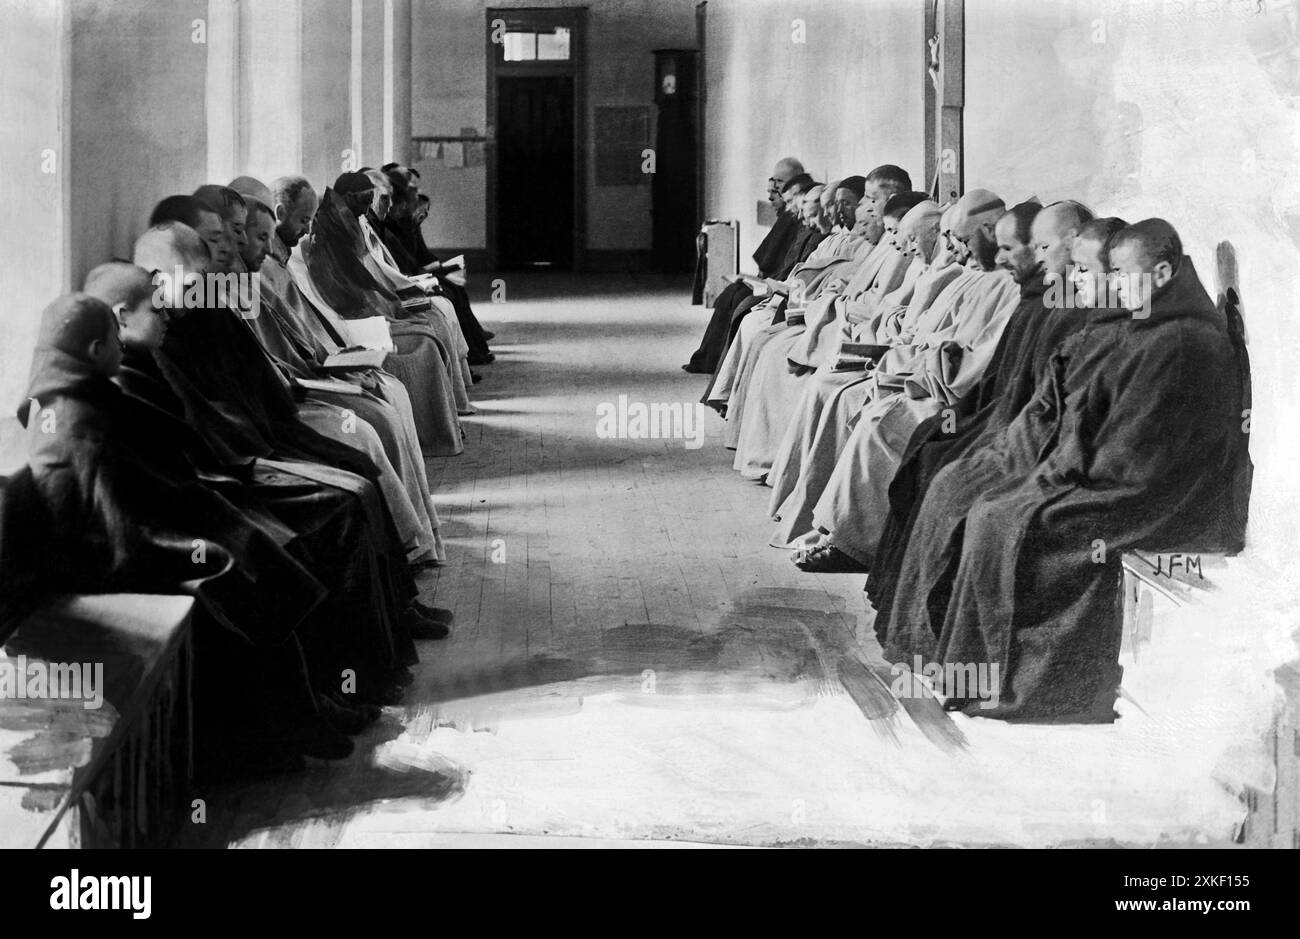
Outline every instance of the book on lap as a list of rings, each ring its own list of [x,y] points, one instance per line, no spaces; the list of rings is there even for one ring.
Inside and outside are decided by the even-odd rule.
[[[297,384],[303,388],[312,391],[351,395],[363,395],[364,391],[360,385],[333,379],[298,379]]]
[[[375,316],[349,320],[346,323],[349,336],[354,344],[365,348],[390,352],[395,350],[395,346],[391,337],[387,320],[382,316]]]
[[[365,348],[338,352],[331,354],[327,357],[321,367],[328,371],[348,371],[361,368],[381,368],[387,354],[384,350]]]
[[[853,342],[840,342],[839,352],[844,355],[865,357],[869,359],[877,359],[884,355],[889,349],[888,345]]]

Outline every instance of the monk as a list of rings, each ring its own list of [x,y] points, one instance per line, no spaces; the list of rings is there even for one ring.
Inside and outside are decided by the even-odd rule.
[[[766,480],[799,401],[802,388],[818,371],[832,368],[840,341],[853,338],[860,323],[868,323],[881,300],[916,277],[911,258],[898,251],[893,240],[902,217],[926,196],[919,194],[890,196],[879,209],[873,204],[884,198],[885,173],[902,172],[895,167],[874,169],[867,177],[867,194],[872,197],[871,215],[879,212],[890,235],[879,242],[841,292],[827,298],[824,290],[805,315],[805,325],[766,345],[753,364],[752,375],[728,413],[728,422],[737,421],[736,456],[732,465],[747,479]]]
[[[344,320],[371,320],[382,316],[384,328],[400,354],[389,366],[412,392],[420,381],[431,382],[429,396],[448,394],[457,415],[473,414],[466,387],[472,382],[462,341],[452,334],[442,308],[436,308],[421,287],[394,287],[370,251],[359,220],[373,201],[373,187],[363,174],[359,180],[341,179],[349,192],[341,194],[327,188],[314,215],[310,229],[291,254],[288,269],[296,284],[315,306]],[[434,377],[428,373],[440,368],[442,374]]]
[[[458,270],[432,253],[425,242],[421,228],[422,219],[415,219],[419,208],[419,174],[414,169],[390,162],[381,168],[391,190],[391,204],[385,216],[374,215],[369,220],[401,271],[409,277],[428,273],[436,278],[438,293],[452,302],[462,332],[469,346],[468,362],[472,366],[490,364],[495,358],[487,343],[494,336],[483,328],[473,312],[466,289],[446,278]]]
[[[333,628],[302,639],[312,656],[313,676],[320,687],[337,688],[342,668],[362,679],[356,693],[385,704],[394,685],[411,680],[405,667],[415,660],[411,638],[437,638],[446,628],[429,617],[419,603],[400,540],[371,481],[377,472],[364,454],[315,433],[300,421],[291,395],[243,322],[225,309],[187,308],[179,291],[164,282],[158,288],[171,317],[163,344],[151,358],[158,368],[145,376],[173,398],[180,413],[227,461],[289,473],[344,492],[349,498],[348,530],[312,541],[309,550],[320,558],[307,566],[327,565],[338,570],[328,581],[340,588],[339,600],[329,605]],[[192,230],[178,224],[148,230],[135,244],[135,262],[148,271],[182,271],[184,276],[201,276],[207,261],[205,247]],[[316,495],[267,506],[299,534],[325,531],[334,518],[316,511],[323,503]]]
[[[973,277],[955,282],[910,324],[887,316],[877,321],[874,339],[883,352],[870,370],[868,380],[845,389],[822,414],[798,483],[779,508],[780,524],[774,543],[792,535],[810,546],[797,550],[791,559],[802,569],[828,572],[860,569],[865,562],[857,527],[873,523],[849,503],[878,477],[887,485],[902,446],[917,423],[948,406],[979,377],[1016,302],[1018,290],[1009,271],[996,267],[995,223],[1005,210],[1001,199],[986,190],[972,190],[956,203],[951,222],[951,241],[972,268]],[[830,539],[831,525],[836,525],[840,541],[857,550],[852,555]],[[799,526],[811,516],[813,532]]]
[[[162,325],[148,308],[151,292],[148,275],[141,271],[146,291],[119,325],[107,303],[85,293],[58,298],[43,313],[26,401],[18,412],[28,429],[29,463],[25,470],[46,523],[24,547],[45,572],[46,585],[58,592],[121,592],[193,594],[199,601],[194,621],[196,719],[205,733],[201,767],[206,774],[233,757],[244,767],[286,768],[301,754],[340,759],[352,752],[351,740],[324,722],[313,702],[295,635],[326,597],[326,588],[279,546],[276,527],[250,518],[202,481],[177,446],[170,429],[144,420],[112,381],[122,362],[124,345],[143,332],[160,338]],[[240,674],[239,695],[230,695],[230,674]],[[15,582],[6,571],[5,591]]]
[[[258,315],[248,321],[267,355],[294,386],[301,381],[325,381],[348,390],[335,393],[311,387],[306,393],[307,400],[331,405],[357,420],[353,432],[367,426],[373,430],[407,495],[402,510],[409,504],[415,517],[416,544],[426,548],[412,560],[445,561],[445,552],[439,532],[436,511],[432,506],[425,467],[409,412],[409,401],[403,394],[396,400],[407,407],[405,414],[387,401],[378,380],[368,373],[344,373],[332,375],[324,370],[325,351],[314,345],[279,299],[268,279],[258,277],[259,297]],[[261,272],[268,254],[273,223],[271,208],[251,195],[245,199],[250,211],[245,228],[247,244],[240,255],[248,271]],[[335,425],[328,421],[324,431],[328,436]]]
[[[377,471],[375,481],[411,563],[439,564],[443,556],[441,543],[434,531],[428,511],[427,486],[421,491],[417,469],[407,460],[403,461],[393,415],[354,399],[361,396],[331,395],[297,385],[291,372],[277,370],[273,372],[293,395],[299,420],[322,436],[365,454]],[[195,197],[210,209],[221,214],[234,260],[227,270],[209,269],[208,274],[248,276],[245,257],[250,245],[247,233],[248,205],[245,199],[229,187],[210,185],[197,189]],[[211,308],[223,307],[256,340],[259,320],[260,291],[249,288],[235,296],[208,298]],[[363,411],[380,421],[379,428],[369,423]],[[247,299],[253,305],[251,311],[238,308]],[[399,474],[398,466],[406,471],[406,480]]]
[[[1100,310],[1060,347],[1030,403],[990,445],[941,469],[928,489],[909,544],[886,631],[890,659],[998,665],[1000,696],[982,702],[941,687],[949,706],[976,716],[1045,722],[1112,722],[1119,677],[1121,554],[1127,550],[1237,552],[1243,545],[1251,472],[1243,414],[1248,403],[1249,367],[1239,324],[1214,307],[1171,224],[1152,218],[1119,231],[1108,244],[1112,273],[1120,279],[1121,310]]]
[[[979,382],[1000,344],[1007,323],[1018,312],[1029,318],[1037,312],[1045,289],[1029,226],[1040,207],[1027,202],[1000,214],[993,208],[974,225],[968,216],[954,232],[960,244],[972,240],[971,251],[981,271],[986,271],[991,250],[993,275],[980,277],[963,297],[949,325],[915,346],[912,361],[902,365],[891,351],[897,373],[906,376],[893,392],[877,368],[870,403],[864,406],[811,513],[816,536],[815,546],[797,550],[791,558],[801,569],[824,572],[869,569],[887,515],[888,488],[909,441],[921,426],[932,420],[955,422],[958,402]],[[999,203],[977,190],[971,194],[971,202],[995,206]],[[996,218],[990,240],[987,236],[990,218]]]
[[[776,212],[775,222],[753,255],[759,278],[780,277],[787,273],[792,250],[805,229],[795,201],[812,186],[813,181],[795,158],[785,158],[777,163],[768,182],[767,197]],[[750,284],[737,279],[715,297],[712,316],[699,346],[683,369],[689,373],[708,374],[715,372],[731,328],[731,318],[737,303],[752,294]]]
[[[822,195],[822,210],[826,220],[831,226],[830,233],[804,262],[796,266],[784,286],[762,297],[756,295],[739,303],[733,316],[732,333],[717,371],[701,400],[725,417],[732,388],[754,340],[762,331],[778,323],[784,323],[787,312],[801,317],[805,306],[830,285],[842,282],[854,267],[867,236],[867,220],[859,225],[856,216],[857,205],[863,197],[864,177],[858,176],[828,184]]]
[[[936,473],[949,463],[980,448],[1009,424],[1029,401],[1056,347],[1088,322],[1088,310],[1045,306],[1044,295],[1048,285],[1068,275],[1076,282],[1076,296],[1089,309],[1104,289],[1109,264],[1105,249],[1108,239],[1127,223],[1115,218],[1088,220],[1091,213],[1077,202],[1060,202],[1033,216],[1030,236],[1039,270],[1032,283],[1022,286],[1022,303],[1012,315],[989,367],[976,387],[953,406],[953,420],[933,418],[915,432],[889,490],[889,512],[873,561],[866,591],[877,612],[876,621],[881,639],[906,544],[925,492]]]
[[[276,225],[261,276],[299,323],[330,354],[355,347],[346,321],[334,310],[325,306],[318,292],[309,298],[289,269],[292,251],[307,232],[320,203],[308,180],[298,175],[275,179],[271,188]],[[451,456],[463,453],[463,438],[440,344],[412,333],[393,337],[399,347],[389,352],[384,361],[384,369],[398,380],[407,394],[422,453],[428,456]]]

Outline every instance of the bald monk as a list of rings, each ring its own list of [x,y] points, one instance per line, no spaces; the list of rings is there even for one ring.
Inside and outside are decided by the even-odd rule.
[[[383,386],[369,373],[331,374],[323,370],[324,355],[297,326],[293,318],[280,301],[269,280],[258,277],[259,300],[258,315],[247,321],[267,354],[292,386],[303,381],[325,381],[349,389],[334,393],[316,388],[306,390],[307,401],[330,405],[343,415],[332,414],[324,421],[323,433],[330,435],[335,426],[348,435],[341,438],[346,443],[366,426],[372,429],[406,494],[403,512],[408,502],[413,512],[415,544],[422,550],[412,559],[441,562],[446,558],[430,494],[425,467],[409,412],[409,402],[403,393],[396,400],[407,407],[405,414],[386,399]],[[256,273],[263,269],[274,219],[270,208],[261,200],[249,195],[246,200],[249,212],[245,228],[247,244],[240,255],[247,270]],[[357,426],[348,431],[348,421],[355,414]]]
[[[428,513],[427,488],[421,493],[417,470],[403,456],[397,437],[400,430],[391,416],[368,402],[353,401],[360,395],[333,395],[307,390],[296,383],[291,373],[277,369],[271,371],[293,396],[299,420],[321,436],[364,454],[376,469],[375,481],[411,563],[440,563],[444,554]],[[243,197],[229,187],[208,185],[196,190],[196,198],[211,210],[221,213],[228,242],[234,250],[231,264],[226,269],[208,269],[208,274],[245,276],[249,273],[244,259],[249,247],[247,232],[248,206]],[[222,309],[261,345],[256,329],[259,319],[260,291],[247,290],[254,309],[241,311],[239,305],[245,298],[241,290],[237,296],[209,298],[210,309]],[[370,423],[364,411],[380,422],[378,427]],[[397,467],[406,470],[405,481]]]
[[[901,218],[925,195],[901,193],[888,199],[883,212],[887,237],[883,237],[843,291],[824,304],[820,298],[807,309],[805,325],[768,344],[754,363],[751,379],[744,388],[736,418],[739,424],[733,466],[746,478],[763,480],[771,469],[801,396],[802,386],[833,368],[840,342],[854,337],[861,324],[868,324],[878,308],[894,291],[911,289],[918,271],[913,258],[898,250],[895,239]]]
[[[980,703],[943,688],[949,705],[976,716],[1047,722],[1110,722],[1119,681],[1120,561],[1124,550],[1235,552],[1242,549],[1252,469],[1242,414],[1248,404],[1249,366],[1239,321],[1214,308],[1171,224],[1150,218],[1117,232],[1108,244],[1111,270],[1120,277],[1121,310],[1100,310],[1061,346],[1031,402],[988,446],[943,468],[928,489],[912,535],[887,629],[887,655],[902,660],[999,664],[1000,698]]]
[[[259,760],[280,754],[341,758],[351,753],[352,743],[317,714],[294,636],[327,596],[324,586],[279,546],[276,529],[250,517],[203,483],[178,449],[172,429],[144,420],[112,381],[122,362],[123,348],[118,334],[159,327],[143,314],[151,290],[120,326],[108,304],[86,293],[56,299],[43,313],[26,401],[18,412],[28,431],[29,475],[46,522],[24,546],[52,593],[109,592],[190,594],[198,599],[194,621],[196,716],[204,733],[203,770],[210,770],[224,759]],[[3,592],[32,580],[5,571]],[[231,695],[230,675],[239,674],[238,694]]]
[[[792,272],[787,289],[762,298],[754,297],[740,304],[732,322],[739,320],[720,366],[701,400],[725,417],[731,392],[757,337],[775,325],[785,323],[786,313],[801,317],[808,304],[829,288],[833,291],[850,277],[871,246],[867,241],[870,230],[870,218],[865,216],[860,223],[857,217],[857,206],[863,197],[864,177],[852,177],[827,186],[822,198],[823,211],[832,225],[831,232],[805,261]]]
[[[1032,216],[1030,236],[1038,271],[1031,283],[1022,285],[1022,302],[1009,321],[988,369],[976,387],[953,406],[955,421],[933,418],[916,431],[889,488],[889,512],[873,560],[866,591],[876,611],[881,641],[902,558],[922,500],[931,481],[944,466],[981,447],[1004,429],[1028,403],[1057,346],[1087,323],[1088,310],[1046,305],[1045,294],[1049,284],[1069,276],[1076,282],[1076,295],[1086,308],[1095,306],[1095,298],[1104,293],[1108,259],[1104,246],[1112,235],[1127,224],[1117,218],[1090,220],[1090,210],[1076,202],[1060,202]],[[1008,250],[1000,241],[1000,252]]]
[[[811,509],[826,483],[853,427],[837,414],[841,396],[850,395],[844,414],[851,414],[867,401],[871,370],[838,370],[826,368],[804,387],[795,415],[782,439],[768,481],[773,490],[768,512],[782,523],[771,542],[783,547],[812,527]],[[975,281],[977,274],[959,263],[951,242],[950,221],[955,209],[949,210],[949,225],[945,227],[942,210],[928,199],[911,208],[900,223],[898,241],[920,267],[912,289],[884,303],[870,342],[890,346],[911,343],[920,327],[925,335],[949,324],[953,307],[966,288],[960,285]],[[921,318],[937,303],[939,308],[929,321]]]
[[[328,355],[356,347],[345,320],[333,310],[319,305],[305,294],[288,269],[292,250],[305,235],[319,204],[316,194],[305,177],[293,176],[276,178],[270,190],[276,223],[261,273],[262,278],[299,325]],[[379,381],[390,401],[406,394],[422,453],[428,456],[453,456],[463,452],[463,441],[450,382],[438,345],[413,335],[393,338],[400,346],[387,354]]]
[[[930,433],[935,422],[955,428],[962,400],[974,391],[1001,347],[1008,328],[1013,329],[1012,344],[1023,325],[1046,319],[1041,300],[1047,288],[1030,227],[1040,208],[1036,203],[1024,203],[1004,213],[994,226],[995,268],[1009,275],[1018,289],[1018,297],[1009,291],[982,310],[972,307],[959,312],[955,328],[933,356],[906,380],[902,393],[874,401],[863,412],[813,511],[813,524],[821,535],[817,547],[796,553],[794,560],[805,570],[845,569],[852,560],[854,569],[869,570],[888,515],[888,489],[911,440],[919,432]],[[988,243],[976,243],[977,254],[988,250]],[[1066,256],[1057,259],[1063,276]],[[1012,328],[1006,324],[1019,318]]]
[[[794,201],[811,187],[813,181],[796,158],[784,158],[777,163],[768,182],[768,200],[776,212],[775,222],[753,255],[759,278],[780,277],[787,273],[791,251],[805,228]],[[682,369],[691,373],[707,374],[715,372],[731,329],[731,317],[737,303],[751,295],[750,283],[737,279],[721,291],[714,300],[712,315],[699,346]]]
[[[971,190],[954,205],[950,221],[949,244],[971,271],[970,276],[955,278],[910,325],[885,315],[875,337],[886,349],[867,374],[867,380],[853,384],[829,398],[818,418],[818,428],[801,459],[800,477],[776,513],[780,522],[771,544],[802,544],[791,559],[803,570],[838,571],[859,570],[863,561],[838,550],[816,531],[816,509],[837,471],[842,475],[837,493],[844,494],[855,469],[841,468],[841,460],[865,459],[873,441],[867,435],[888,411],[903,426],[947,405],[957,393],[952,389],[977,376],[1017,299],[1017,287],[1008,272],[996,269],[992,229],[1005,207],[1000,198],[987,190]]]

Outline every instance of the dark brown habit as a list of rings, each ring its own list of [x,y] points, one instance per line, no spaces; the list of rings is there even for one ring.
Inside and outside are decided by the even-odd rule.
[[[1214,308],[1187,256],[1182,258],[1174,278],[1152,296],[1150,317],[1101,310],[1056,352],[1031,402],[993,443],[939,471],[928,489],[905,554],[886,632],[886,655],[892,660],[999,665],[1002,692],[996,708],[964,703],[971,715],[1035,721],[1109,721],[1119,680],[1120,559],[1126,549],[1234,553],[1242,549],[1252,469],[1247,448],[1248,363],[1239,325]]]
[[[952,433],[942,433],[948,415],[938,414],[922,423],[911,439],[889,489],[890,510],[867,585],[868,596],[877,612],[877,633],[881,641],[898,573],[918,508],[935,474],[948,464],[979,448],[1006,427],[1029,401],[1051,355],[1062,342],[1088,322],[1088,310],[1062,308],[1048,309],[1042,301],[1047,287],[1041,276],[1021,288],[1021,301],[1008,320],[994,354],[980,381],[952,406],[955,425]]]

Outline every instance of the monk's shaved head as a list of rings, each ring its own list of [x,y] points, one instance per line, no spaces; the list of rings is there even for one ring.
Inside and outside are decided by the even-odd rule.
[[[42,313],[37,340],[37,350],[58,350],[84,361],[91,361],[89,351],[93,343],[103,343],[117,334],[118,326],[111,310],[103,301],[84,293],[75,293],[58,298],[49,304]]]
[[[928,196],[924,193],[916,192],[902,192],[890,197],[884,206],[883,217],[901,220],[914,207],[928,200]]]
[[[1183,255],[1183,249],[1180,238],[1171,224],[1161,218],[1151,218],[1136,223],[1117,232],[1110,240],[1109,250],[1113,254],[1123,247],[1135,250],[1136,256],[1143,269],[1149,272],[1162,262],[1176,269]]]
[[[147,271],[157,271],[171,273],[177,265],[189,272],[202,272],[208,263],[209,255],[207,247],[197,233],[190,227],[178,222],[172,222],[150,228],[139,237],[134,245],[133,262]]]
[[[1031,237],[1036,258],[1044,275],[1060,277],[1065,275],[1069,267],[1072,248],[1082,226],[1093,219],[1093,213],[1085,206],[1075,201],[1067,200],[1052,203],[1042,209],[1033,222],[1031,229]]]
[[[773,173],[773,175],[787,181],[795,176],[805,173],[804,165],[797,158],[791,157],[784,157],[777,161]]]
[[[921,258],[924,263],[929,263],[935,258],[942,215],[942,209],[932,200],[927,199],[916,204],[904,215],[899,224],[898,235],[900,242],[906,246],[907,252]]]
[[[982,269],[988,271],[994,269],[997,250],[995,232],[996,221],[1005,213],[1005,203],[997,194],[985,189],[975,189],[967,192],[957,201],[951,230],[953,236],[963,247],[965,255],[963,263],[973,257]]]
[[[112,307],[122,303],[129,309],[133,309],[144,300],[152,296],[154,288],[153,280],[148,271],[136,264],[122,261],[111,261],[97,266],[88,274],[83,287],[83,292],[97,298]]]
[[[234,191],[244,198],[246,203],[259,203],[269,210],[273,211],[275,200],[270,188],[260,181],[250,176],[241,176],[231,181],[228,188]],[[250,204],[250,211],[254,207]]]

